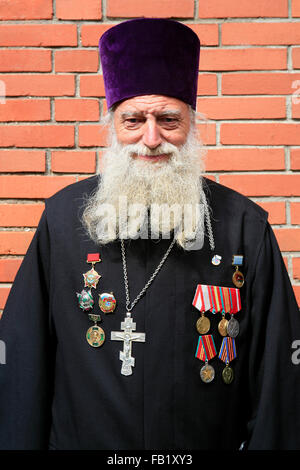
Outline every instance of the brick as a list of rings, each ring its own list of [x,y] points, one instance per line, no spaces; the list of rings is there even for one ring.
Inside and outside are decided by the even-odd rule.
[[[66,50],[60,50],[55,52],[55,72],[94,72],[98,71],[99,61],[99,55],[98,51],[90,50],[76,50],[72,51]]]
[[[39,176],[41,175],[31,176],[27,175],[25,176],[0,176],[0,198],[4,198],[41,199],[48,198],[61,189],[62,189],[68,185],[76,182],[76,178],[72,176]]]
[[[68,46],[77,46],[77,29],[76,25],[70,24],[61,25],[53,24],[17,24],[19,25],[11,24],[2,24],[0,27],[0,46],[40,46],[45,47]]]
[[[217,75],[215,74],[206,74],[202,73],[198,75],[197,91],[197,95],[216,95],[218,94],[217,85]]]
[[[222,95],[239,95],[247,94],[252,95],[265,94],[284,94],[289,95],[297,92],[297,88],[299,89],[299,85],[297,86],[297,81],[300,81],[300,74],[294,73],[287,73],[283,72],[279,73],[262,73],[264,72],[258,73],[252,72],[250,73],[229,73],[222,76]]]
[[[292,50],[292,63],[293,68],[298,69],[300,68],[300,47],[293,47]]]
[[[0,282],[13,282],[18,270],[19,269],[22,262],[22,258],[11,258],[5,259],[7,258],[1,258],[0,261]]]
[[[34,231],[25,231],[27,232],[22,231],[18,232],[9,231],[0,232],[0,254],[9,255],[23,255],[25,254],[34,235]]]
[[[84,75],[80,76],[80,96],[87,97],[104,97],[105,95],[105,90],[104,85],[103,76],[99,74],[100,75]]]
[[[298,94],[297,98],[294,94],[294,103],[292,99],[292,118],[295,119],[299,119],[300,117],[300,97]]]
[[[270,148],[266,149],[262,148],[228,148],[220,147],[222,148],[215,147],[217,148],[209,149],[206,158],[206,171],[253,171],[276,170],[285,170],[285,157],[283,148]]]
[[[36,49],[32,50],[22,50],[0,50],[0,72],[50,72],[52,68],[51,59],[51,50],[40,50]]]
[[[300,307],[300,285],[293,285],[293,288],[297,303],[298,303],[299,309]]]
[[[291,149],[290,151],[291,169],[294,170],[300,170],[300,149],[296,148],[295,149]]]
[[[53,151],[52,154],[52,163],[51,167],[53,172],[66,173],[95,173],[96,169],[96,152],[92,151]]]
[[[296,224],[300,225],[300,202],[291,202],[290,205],[291,220],[291,224]]]
[[[149,17],[172,18],[170,17],[179,18],[190,18],[194,17],[194,0],[152,0],[148,2],[144,2],[139,0],[107,0],[107,16],[121,18],[142,17],[142,16]]]
[[[73,20],[100,20],[102,17],[101,0],[85,0],[84,2],[81,0],[56,0],[56,16],[58,19]]]
[[[299,23],[290,22],[280,23],[258,23],[254,22],[248,23],[245,22],[241,23],[224,23],[222,26],[222,45],[285,45],[300,44],[300,32]]]
[[[300,174],[296,175],[284,174],[240,174],[238,175],[220,175],[220,183],[233,189],[247,196],[300,196]]]
[[[292,3],[292,16],[295,17],[300,17],[300,0],[293,0]]]
[[[0,126],[0,147],[74,147],[74,127],[69,125],[6,125]]]
[[[220,135],[220,141],[222,144],[263,145],[300,145],[300,139],[299,124],[295,123],[279,123],[276,122],[272,123],[225,123],[221,124]]]
[[[296,251],[300,251],[300,229],[280,228],[276,229],[274,229],[274,232],[281,251],[287,252]]]
[[[0,309],[4,309],[6,303],[10,290],[10,288],[6,287],[0,287]],[[2,315],[1,311],[0,314],[0,320],[2,316]]]
[[[79,141],[79,146],[82,147],[107,146],[107,129],[100,125],[79,125],[78,129]]]
[[[252,98],[240,97],[226,98],[215,97],[211,98],[197,98],[197,110],[205,114],[210,119],[220,120],[227,119],[271,119],[282,118],[286,117],[286,107],[285,98],[278,97],[272,98],[254,97]]]
[[[50,107],[50,100],[48,99],[41,100],[35,99],[7,99],[5,103],[0,105],[0,122],[19,121],[46,121],[50,120],[51,116]]]
[[[203,46],[218,46],[219,44],[219,34],[218,25],[216,24],[202,24],[186,23],[186,25],[192,29],[197,35],[200,41],[202,47]],[[200,51],[200,55],[201,57],[201,53]]]
[[[0,172],[45,172],[45,151],[19,150],[0,150]],[[1,204],[0,206],[0,214],[1,212]]]
[[[37,204],[13,203],[8,204],[0,204],[0,219],[2,227],[36,227],[41,217],[42,213],[44,209],[44,204],[39,203]]]
[[[199,18],[218,18],[237,17],[241,18],[246,17],[251,17],[255,18],[264,17],[288,17],[288,0],[278,0],[275,2],[271,0],[253,0],[250,2],[247,0],[225,0],[211,0],[206,2],[199,2],[199,7],[198,12]]]
[[[287,57],[286,48],[275,48],[269,49],[252,47],[254,48],[242,49],[202,49],[199,70],[202,71],[252,70],[262,70],[285,69],[287,68]]]
[[[19,75],[13,74],[8,75],[0,75],[0,81],[4,83],[6,96],[73,96],[75,93],[75,78],[73,75],[23,74]]]
[[[52,19],[53,10],[52,9],[52,0],[0,0],[0,20],[21,20],[44,19]]]
[[[262,207],[267,213],[268,211],[268,219],[270,224],[285,224],[286,222],[286,217],[285,202],[265,202],[255,201],[258,205]]]
[[[100,37],[109,29],[119,23],[102,23],[100,24],[83,24],[81,27],[81,35],[80,33],[82,47],[83,46],[98,46]]]
[[[197,127],[198,135],[200,139],[204,145],[215,145],[216,143],[216,127],[215,123],[207,123],[203,124],[197,124]]]
[[[299,280],[300,278],[300,257],[294,257],[292,261],[293,271],[293,278]]]
[[[98,100],[86,99],[55,99],[55,121],[99,121],[100,113],[99,108],[99,104]]]

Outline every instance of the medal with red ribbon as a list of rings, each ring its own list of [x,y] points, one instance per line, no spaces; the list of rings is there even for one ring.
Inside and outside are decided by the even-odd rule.
[[[212,381],[215,377],[215,373],[214,368],[207,362],[216,356],[216,350],[213,337],[212,335],[205,335],[199,337],[198,343],[195,355],[195,357],[204,362],[206,364],[201,368],[200,372],[200,376],[203,382],[208,383]]]
[[[237,357],[236,347],[234,338],[228,337],[224,337],[226,338],[223,338],[220,350],[218,357],[226,364],[225,368],[223,369],[222,376],[223,380],[226,384],[230,384],[233,380],[234,376],[233,370],[229,365],[230,362]]]
[[[219,333],[223,336],[227,336],[227,334],[232,337],[236,337],[239,332],[239,325],[237,320],[232,316],[241,310],[240,289],[217,286],[199,284],[197,286],[192,305],[200,311],[201,315],[196,324],[197,331],[200,335],[205,334],[210,330],[210,322],[209,318],[205,316],[205,312],[209,311],[214,314],[221,312],[222,314],[222,319],[219,323],[218,327]],[[231,315],[230,321],[225,318],[226,313]]]
[[[197,331],[201,335],[205,334],[209,331],[210,327],[210,322],[209,318],[205,316],[205,311],[211,311],[213,307],[213,302],[210,287],[212,286],[198,284],[196,290],[192,304],[196,309],[200,311],[201,315],[196,324]]]
[[[87,254],[87,263],[91,263],[92,264],[92,268],[87,272],[83,274],[84,280],[84,287],[95,288],[97,288],[96,287],[101,276],[95,271],[94,266],[97,263],[101,261],[99,253],[95,253],[91,254]]]

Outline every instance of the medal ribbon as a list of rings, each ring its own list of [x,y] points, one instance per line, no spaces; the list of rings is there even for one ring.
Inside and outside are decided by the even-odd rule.
[[[230,297],[229,295],[228,288],[222,287],[224,297],[225,305],[225,312],[228,313],[232,310],[231,307]]]
[[[235,342],[234,338],[228,337],[224,337],[221,346],[220,351],[218,356],[223,362],[227,364],[237,357]]]
[[[96,263],[100,261],[100,254],[98,253],[92,253],[87,255],[87,262],[90,263]]]
[[[196,350],[195,357],[205,362],[209,361],[211,359],[217,355],[216,350],[214,342],[213,337],[212,335],[205,335],[203,336],[199,336],[198,344]]]
[[[209,310],[213,313],[217,313],[218,312],[234,314],[240,311],[241,307],[240,290],[236,288],[232,288],[199,284],[197,286],[192,305],[196,308],[201,312],[205,312]]]
[[[222,315],[226,313],[225,307],[224,305],[223,292],[223,288],[221,287],[219,287],[220,299],[221,299],[222,307]]]
[[[234,314],[240,311],[241,309],[241,304],[240,293],[239,289],[235,288],[229,288],[230,299],[231,303],[231,311],[228,313],[233,314]]]
[[[209,286],[205,285],[197,285],[195,295],[193,300],[192,305],[200,311],[203,312],[210,310],[212,306],[211,299],[209,293]]]

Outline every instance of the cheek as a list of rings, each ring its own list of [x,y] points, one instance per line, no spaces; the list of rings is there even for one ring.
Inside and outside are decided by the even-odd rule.
[[[141,137],[140,132],[136,131],[129,130],[122,128],[117,128],[117,126],[115,130],[117,139],[121,144],[126,144],[124,145],[136,143],[140,140]]]
[[[176,131],[170,132],[168,132],[163,135],[163,138],[168,142],[174,145],[179,146],[183,145],[186,141],[188,133],[188,129],[181,129]]]

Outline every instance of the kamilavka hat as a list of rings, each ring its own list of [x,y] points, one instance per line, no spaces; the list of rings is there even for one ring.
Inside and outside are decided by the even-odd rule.
[[[99,43],[100,56],[103,73],[107,104],[108,108],[123,100],[137,96],[153,94],[164,95],[176,98],[185,102],[196,110],[197,87],[200,49],[200,42],[198,36],[187,26],[177,21],[166,19],[142,18],[125,21],[107,30],[101,37]]]

